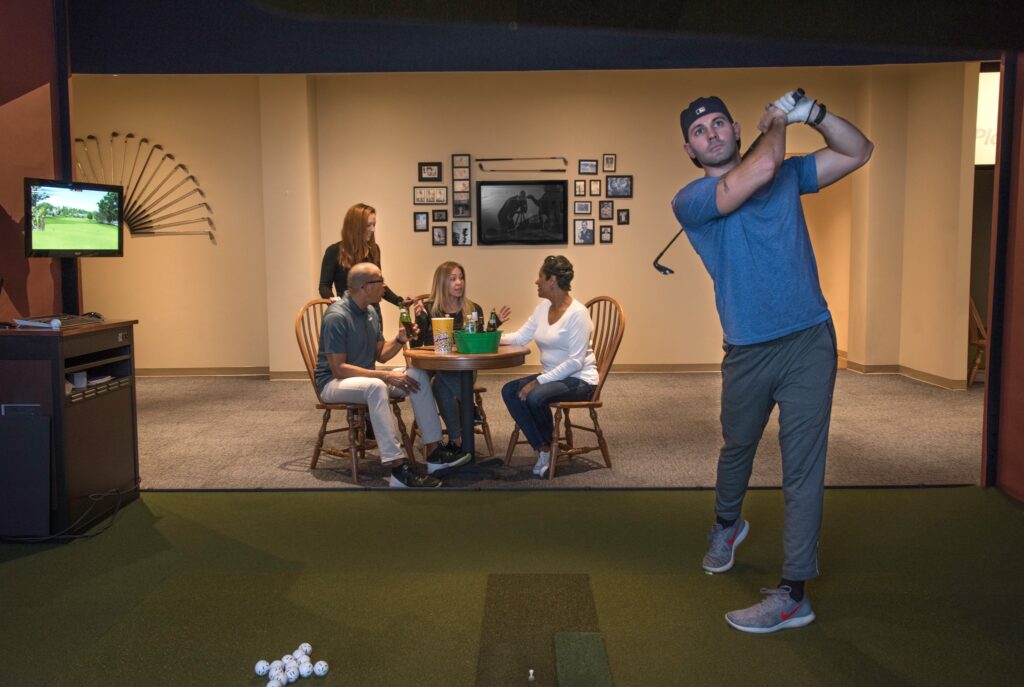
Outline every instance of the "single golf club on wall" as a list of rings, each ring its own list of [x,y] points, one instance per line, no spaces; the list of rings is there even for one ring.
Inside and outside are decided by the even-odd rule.
[[[685,228],[681,228],[670,241],[656,257],[653,262],[654,268],[662,274],[667,275],[674,274],[674,269],[664,265],[659,262],[663,256],[685,230]],[[806,92],[801,88],[797,88],[793,92],[795,102],[798,102],[804,98]],[[763,136],[761,133],[753,142],[747,150],[744,157],[750,153],[758,144]]]

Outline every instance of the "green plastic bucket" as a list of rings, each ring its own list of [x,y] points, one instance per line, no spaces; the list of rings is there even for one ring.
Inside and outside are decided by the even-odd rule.
[[[467,354],[482,353],[495,353],[498,349],[501,335],[500,331],[489,332],[467,333],[462,330],[455,330],[454,335],[456,348],[459,353]]]

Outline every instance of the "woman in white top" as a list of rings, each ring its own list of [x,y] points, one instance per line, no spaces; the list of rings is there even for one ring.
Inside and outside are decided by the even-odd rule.
[[[542,265],[536,283],[539,297],[543,299],[519,330],[501,335],[501,344],[525,345],[532,340],[537,342],[543,372],[507,383],[502,390],[503,399],[510,413],[531,445],[539,453],[533,472],[542,478],[550,467],[553,421],[549,404],[553,402],[590,400],[598,380],[596,361],[590,343],[593,325],[586,308],[569,294],[574,273],[572,264],[563,256],[548,256]]]

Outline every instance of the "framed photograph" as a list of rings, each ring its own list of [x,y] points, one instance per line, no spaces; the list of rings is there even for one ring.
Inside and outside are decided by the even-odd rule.
[[[598,180],[590,180],[589,185],[589,192],[590,196],[600,196],[602,191],[602,187],[601,180],[597,179]]]
[[[608,243],[613,243],[613,225],[601,225],[599,229],[599,240],[601,244]]]
[[[616,172],[616,167],[617,158],[616,154],[603,154],[602,159],[602,172]]]
[[[453,168],[457,167],[466,168],[470,167],[470,154],[452,154],[452,166]]]
[[[459,180],[453,181],[452,187],[454,192],[470,192],[470,183],[468,179],[464,180]]]
[[[574,196],[579,197],[586,196],[586,180],[581,180],[579,179],[574,181]]]
[[[470,201],[470,192],[459,192],[453,193],[453,202],[459,204],[468,204]]]
[[[609,198],[633,198],[633,175],[608,175],[605,180],[606,191],[605,195]]]
[[[418,167],[419,181],[424,182],[438,182],[442,180],[442,162],[419,162]]]
[[[453,167],[452,172],[452,176],[453,180],[468,180],[470,177],[470,169],[467,167]]]
[[[472,236],[472,221],[452,221],[452,246],[469,246],[473,245]]]
[[[440,225],[432,227],[432,245],[437,246],[447,246],[447,226]]]
[[[593,219],[576,219],[574,222],[574,243],[578,245],[593,245],[595,241],[594,238],[594,227],[595,223]]]
[[[448,201],[448,188],[445,186],[428,186],[429,187],[414,186],[414,196],[413,205],[446,205]]]
[[[537,181],[477,181],[477,238],[480,245],[515,244],[566,244],[568,240],[568,182],[564,180],[541,180]]]
[[[592,214],[592,201],[574,201],[574,214],[578,214],[587,215]]]
[[[614,202],[609,200],[599,201],[599,219],[604,220],[610,220],[614,219]]]
[[[452,216],[456,218],[472,217],[470,205],[467,203],[456,203],[453,204],[453,211]]]
[[[578,163],[578,174],[596,175],[598,172],[598,160],[590,160],[580,159]]]
[[[432,222],[448,222],[448,213],[447,209],[436,209],[432,211]],[[427,213],[421,213],[425,215]]]
[[[630,225],[630,213],[629,209],[619,209],[617,212],[617,225]]]
[[[413,212],[414,226],[414,232],[423,232],[428,231],[428,212]]]

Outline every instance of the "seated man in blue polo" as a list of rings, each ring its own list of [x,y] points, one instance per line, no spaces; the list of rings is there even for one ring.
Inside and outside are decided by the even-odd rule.
[[[470,453],[440,448],[441,428],[428,374],[420,369],[375,370],[375,363],[388,361],[401,351],[408,337],[401,326],[395,339],[385,342],[378,312],[372,305],[380,302],[384,292],[384,281],[380,269],[372,263],[358,263],[349,270],[345,296],[329,306],[322,323],[315,379],[320,399],[326,403],[366,403],[384,467],[391,468],[389,483],[391,487],[439,487],[442,482],[429,474],[447,468],[458,467],[470,461]],[[428,476],[417,475],[406,461],[398,439],[389,403],[389,396],[399,396],[409,396],[428,456]]]

